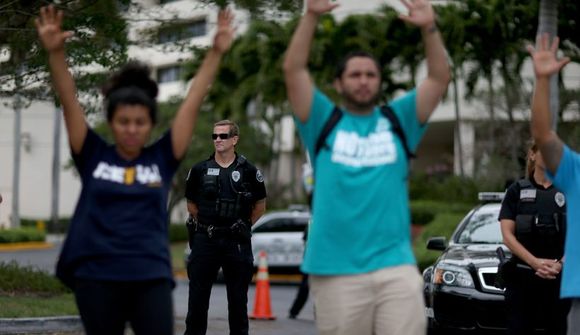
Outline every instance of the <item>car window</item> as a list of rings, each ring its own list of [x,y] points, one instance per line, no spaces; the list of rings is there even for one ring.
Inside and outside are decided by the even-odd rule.
[[[253,233],[278,232],[303,232],[308,222],[308,218],[279,218],[277,219],[273,219],[257,227],[253,231]]]
[[[482,213],[480,212],[476,212],[471,216],[461,232],[458,239],[458,243],[471,243],[494,244],[502,243],[502,238],[500,225],[498,221],[498,212],[488,212],[490,211]]]

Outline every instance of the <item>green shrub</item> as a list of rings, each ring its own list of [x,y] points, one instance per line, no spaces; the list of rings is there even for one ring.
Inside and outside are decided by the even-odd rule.
[[[436,214],[435,213],[432,209],[423,207],[414,207],[412,203],[411,206],[411,221],[413,224],[420,225],[425,225],[431,222],[434,218]]]
[[[38,269],[31,266],[21,267],[14,260],[8,263],[0,262],[0,294],[5,295],[38,295],[47,296],[58,295],[71,291],[61,283],[58,279],[44,271]]]
[[[18,229],[0,229],[0,243],[8,243],[27,242],[36,241],[34,242],[44,241],[46,236],[45,232],[32,228],[20,228]]]
[[[187,229],[185,225],[185,223],[173,223],[169,225],[169,239],[170,243],[188,241],[188,234]]]
[[[427,241],[430,237],[443,236],[448,240],[459,223],[468,212],[463,213],[441,213],[437,214],[434,220],[428,225],[425,228],[419,237],[414,242],[414,250],[417,261],[418,267],[422,270],[428,266],[432,265],[442,252],[438,251],[426,250]]]

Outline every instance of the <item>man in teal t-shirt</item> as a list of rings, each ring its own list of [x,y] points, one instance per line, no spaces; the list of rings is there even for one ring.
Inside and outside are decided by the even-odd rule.
[[[320,15],[330,11],[338,5],[329,0],[307,0],[307,8],[288,47],[284,67],[288,96],[293,109],[300,134],[312,159],[315,176],[312,222],[302,270],[311,275],[311,287],[317,311],[317,326],[321,334],[352,334],[363,335],[402,334],[407,335],[424,334],[426,324],[422,294],[422,279],[416,267],[410,240],[410,222],[407,183],[408,161],[400,139],[393,131],[393,126],[377,106],[380,94],[381,66],[370,54],[363,52],[351,53],[338,65],[334,86],[341,97],[341,118],[326,139],[326,146],[316,154],[316,143],[335,106],[322,92],[315,88],[307,67],[309,50]],[[450,74],[443,42],[435,24],[435,15],[428,0],[403,1],[409,12],[402,19],[420,28],[426,52],[427,76],[416,89],[389,103],[400,124],[411,152],[416,149],[425,130],[426,123],[448,86]]]
[[[580,334],[580,208],[578,204],[580,200],[580,154],[566,145],[551,128],[552,120],[550,108],[550,78],[557,73],[571,60],[567,57],[558,60],[557,54],[559,39],[555,36],[551,43],[549,36],[546,34],[538,38],[536,50],[532,46],[527,47],[532,57],[536,81],[532,106],[532,116],[531,129],[532,135],[540,150],[549,176],[557,187],[564,192],[567,203],[567,221],[564,257],[547,264],[537,270],[537,274],[545,276],[556,276],[562,268],[562,276],[560,297],[564,299],[571,299],[571,307],[568,317],[567,334],[572,335]]]

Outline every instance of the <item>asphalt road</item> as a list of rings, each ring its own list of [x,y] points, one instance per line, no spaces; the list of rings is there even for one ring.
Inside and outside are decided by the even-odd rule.
[[[311,335],[318,334],[315,327],[313,303],[310,299],[297,319],[293,320],[287,318],[288,310],[294,298],[298,287],[294,285],[276,285],[271,283],[270,288],[271,304],[273,313],[276,319],[271,321],[257,320],[250,320],[250,333],[256,335]],[[40,250],[0,251],[0,262],[6,262],[15,261],[21,265],[29,265],[53,274],[61,244],[57,240],[53,248]],[[227,318],[227,305],[226,290],[224,284],[216,284],[213,289],[210,304],[208,328],[207,335],[221,335],[229,333],[229,328]],[[177,280],[177,285],[173,293],[176,320],[175,325],[175,334],[183,334],[185,317],[187,313],[188,280]],[[255,287],[251,286],[248,295],[248,310],[250,314],[254,307]]]

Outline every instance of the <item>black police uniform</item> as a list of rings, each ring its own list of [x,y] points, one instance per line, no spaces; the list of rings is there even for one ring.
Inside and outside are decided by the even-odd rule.
[[[212,286],[217,277],[220,267],[222,268],[227,290],[229,327],[231,335],[248,334],[247,292],[253,273],[253,258],[250,238],[251,214],[254,204],[267,196],[262,174],[242,156],[236,154],[236,159],[227,169],[219,166],[213,156],[193,166],[189,173],[186,185],[186,198],[198,206],[197,222],[188,224],[191,252],[188,264],[189,288],[189,300],[185,334],[206,334],[209,303]]]
[[[546,188],[532,180],[524,179],[516,182],[509,187],[503,200],[499,218],[513,220],[516,224],[515,235],[517,239],[530,253],[539,258],[558,260],[562,259],[566,224],[566,207],[564,195],[552,185]],[[559,299],[561,277],[551,280],[543,279],[535,275],[535,271],[520,259],[513,255],[504,277],[506,289],[505,294],[507,308],[508,328],[508,334],[532,334],[534,328],[545,328],[548,334],[566,334],[566,318],[570,302]]]

